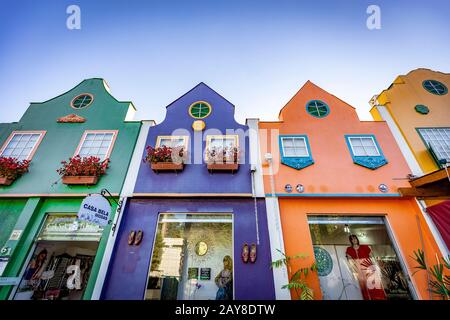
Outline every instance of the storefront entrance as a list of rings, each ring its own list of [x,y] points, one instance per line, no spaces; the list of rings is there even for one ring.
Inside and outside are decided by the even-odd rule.
[[[103,229],[97,225],[84,221],[78,221],[76,215],[53,215],[48,215],[38,236],[23,274],[22,279],[14,295],[14,300],[81,300],[86,288]]]
[[[398,255],[385,223],[384,217],[353,217],[331,216],[308,216],[309,227],[311,234],[322,294],[324,300],[379,300],[402,299],[412,299],[411,289],[412,287]]]
[[[231,214],[207,214],[165,213],[159,215],[156,237],[155,237],[145,299],[150,300],[232,300],[234,295],[233,284],[233,272],[234,268],[233,259],[233,218]]]

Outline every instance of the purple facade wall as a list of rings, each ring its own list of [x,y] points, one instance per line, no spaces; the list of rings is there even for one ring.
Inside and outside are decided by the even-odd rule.
[[[151,127],[145,144],[155,146],[158,136],[181,135],[188,135],[190,160],[181,173],[154,173],[147,164],[141,162],[134,191],[141,199],[132,198],[125,209],[104,285],[102,299],[143,299],[145,290],[159,213],[166,212],[205,213],[233,213],[234,279],[235,299],[275,299],[269,240],[265,203],[264,199],[258,199],[260,243],[258,247],[258,258],[255,264],[244,264],[241,259],[241,251],[244,243],[256,243],[256,226],[254,200],[251,196],[252,190],[249,156],[248,126],[238,124],[234,118],[234,106],[205,84],[201,83],[168,106],[165,120],[159,125]],[[205,150],[205,135],[237,134],[239,138],[239,147],[242,153],[239,170],[234,173],[209,173],[202,158]],[[195,119],[189,115],[189,106],[197,101],[207,101],[212,107],[212,113],[202,120],[206,123],[205,131],[193,133],[192,124]],[[129,231],[139,229],[144,230],[144,241],[138,246],[129,246],[127,242]],[[153,197],[145,199],[146,194],[171,194],[170,198]],[[197,198],[175,198],[173,194],[195,194]],[[228,197],[219,198],[220,194],[227,194]],[[241,196],[232,198],[229,194]]]
[[[191,164],[186,165],[182,173],[161,173],[157,174],[149,168],[148,164],[141,163],[134,192],[139,193],[252,193],[248,148],[249,140],[246,134],[248,126],[238,124],[234,118],[234,106],[221,96],[204,84],[200,84],[168,106],[165,120],[161,124],[151,127],[147,138],[146,145],[156,146],[157,136],[178,135],[189,135],[189,154],[191,158]],[[205,136],[209,134],[226,134],[231,131],[239,135],[239,144],[242,154],[241,164],[238,171],[234,174],[224,173],[209,173],[201,157],[204,153],[205,147]],[[189,106],[193,103],[200,100],[209,102],[213,108],[210,115],[202,120],[206,123],[205,131],[194,134],[192,123],[196,120],[189,115]],[[200,163],[194,162],[194,157],[200,157]],[[198,146],[193,141],[199,141]]]
[[[132,299],[136,300],[143,299],[145,293],[145,289],[159,213],[168,212],[215,213],[233,213],[234,219],[234,277],[235,299],[239,300],[254,299],[275,299],[273,276],[270,266],[271,260],[265,201],[261,199],[257,200],[260,244],[258,248],[258,255],[257,260],[254,264],[242,262],[240,255],[243,243],[256,243],[256,228],[254,204],[253,199],[188,199],[134,199],[130,201],[125,211],[116,241],[114,253],[111,259],[109,271],[103,290],[102,299]],[[138,246],[129,246],[127,242],[129,231],[139,229],[144,230],[144,237],[142,243]]]

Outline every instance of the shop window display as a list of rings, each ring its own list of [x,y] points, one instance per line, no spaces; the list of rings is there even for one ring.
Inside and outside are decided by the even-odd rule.
[[[232,214],[160,214],[149,274],[145,299],[150,300],[233,300],[233,295],[232,226]]]
[[[318,272],[323,299],[328,300],[374,300],[411,299],[410,284],[391,240],[384,221],[383,217],[347,217],[325,216],[309,216],[308,220],[314,248],[314,252],[318,268]]]
[[[35,247],[24,272],[20,283],[14,296],[14,300],[81,300],[87,285],[97,250],[102,230],[99,226],[83,221],[78,221],[75,215],[49,215],[35,243]]]

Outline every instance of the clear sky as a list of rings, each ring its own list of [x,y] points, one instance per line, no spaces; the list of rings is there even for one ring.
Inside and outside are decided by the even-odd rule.
[[[64,0],[42,1],[0,0],[0,122],[18,121],[30,102],[47,100],[70,89],[85,78],[100,77],[106,79],[114,96],[120,100],[132,100],[138,109],[137,118],[163,121],[165,106],[200,82],[205,82],[236,106],[237,120],[242,122],[247,118],[259,118],[263,120],[276,120],[279,111],[308,79],[357,108],[361,119],[369,119],[368,99],[391,84],[395,77],[419,66],[450,73],[450,0],[411,1],[407,0],[307,0],[286,1],[240,0],[164,0],[152,1]],[[381,8],[381,30],[370,30],[366,27],[367,7],[373,3]],[[73,3],[81,8],[81,30],[69,30],[66,26],[67,17],[66,8]]]

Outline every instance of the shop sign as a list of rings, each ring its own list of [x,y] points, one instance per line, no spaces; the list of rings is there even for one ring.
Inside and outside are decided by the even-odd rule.
[[[77,215],[55,215],[53,214],[48,216],[41,232],[37,240],[58,241],[69,241],[73,240],[86,241],[99,241],[103,230],[101,226],[87,221],[79,221]]]
[[[85,198],[82,203],[79,210],[78,215],[78,219],[91,222],[101,226],[105,226],[109,223],[109,219],[111,214],[111,206],[109,202],[106,198],[101,195],[90,195]]]
[[[9,240],[14,241],[15,241],[19,240],[21,235],[23,231],[24,230],[13,230],[10,236]]]
[[[20,278],[18,277],[0,277],[0,286],[6,286],[10,285],[15,286],[13,285],[18,285],[20,281]]]

